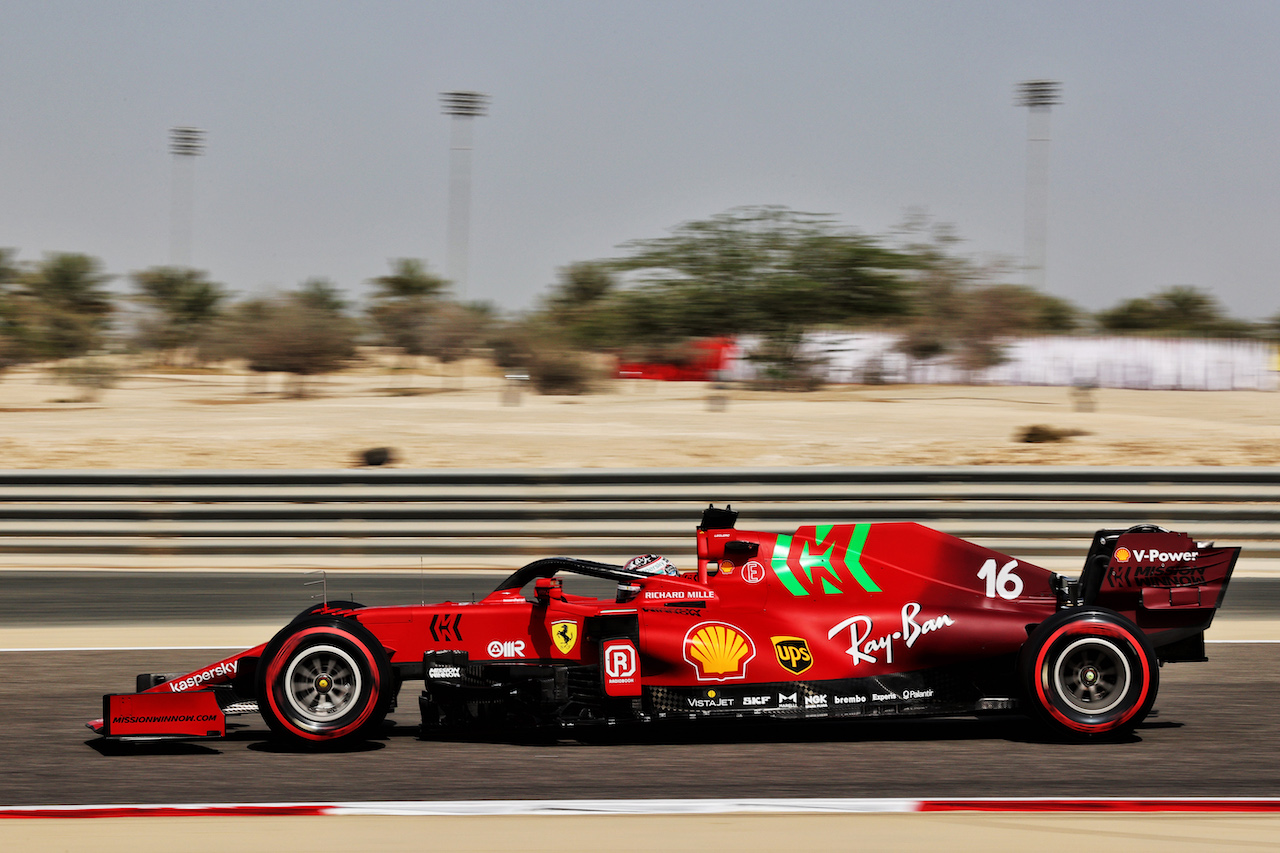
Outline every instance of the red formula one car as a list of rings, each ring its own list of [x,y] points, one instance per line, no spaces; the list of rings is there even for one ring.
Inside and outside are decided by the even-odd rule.
[[[305,611],[266,643],[189,673],[138,675],[137,693],[104,696],[104,717],[88,725],[109,739],[224,736],[227,716],[259,712],[275,734],[300,742],[325,743],[357,738],[374,730],[393,707],[404,681],[419,681],[423,734],[473,725],[578,727],[661,720],[761,717],[793,719],[1013,713],[1033,714],[1060,732],[1087,737],[1125,732],[1144,720],[1156,698],[1160,664],[1204,660],[1204,634],[1219,607],[1239,553],[1153,526],[1096,532],[1080,578],[1075,580],[915,523],[802,526],[791,535],[735,530],[737,512],[710,507],[697,530],[698,571],[672,576],[571,558],[540,559],[515,572],[480,602],[365,608],[351,602],[328,602]],[[569,593],[563,582],[577,575],[617,583],[617,593],[603,598]]]

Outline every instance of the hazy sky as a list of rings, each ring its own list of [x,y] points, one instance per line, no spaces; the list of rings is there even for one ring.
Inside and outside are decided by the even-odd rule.
[[[1013,103],[1018,81],[1043,77],[1063,82],[1063,103],[1052,111],[1047,289],[1092,309],[1177,284],[1210,289],[1238,316],[1254,319],[1280,311],[1280,2],[657,2],[316,2],[165,2],[0,0],[0,243],[32,261],[49,251],[87,251],[118,275],[169,261],[173,170],[167,129],[185,123],[207,129],[207,153],[194,164],[193,263],[241,294],[293,287],[310,276],[327,276],[356,295],[396,257],[420,257],[446,272],[450,125],[439,109],[439,91],[472,88],[492,95],[490,115],[475,121],[469,295],[510,308],[527,307],[567,263],[616,255],[618,245],[742,205],[773,204],[828,214],[863,233],[885,234],[914,207],[952,224],[973,254],[1018,257],[1023,253],[1027,115]]]

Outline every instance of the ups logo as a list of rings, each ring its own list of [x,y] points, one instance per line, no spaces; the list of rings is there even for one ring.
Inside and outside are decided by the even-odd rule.
[[[798,675],[807,671],[813,664],[813,659],[811,651],[805,638],[781,636],[771,638],[779,665],[789,672]]]

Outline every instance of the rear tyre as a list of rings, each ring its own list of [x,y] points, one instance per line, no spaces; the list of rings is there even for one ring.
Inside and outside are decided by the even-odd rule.
[[[1141,629],[1120,614],[1101,608],[1080,608],[1060,612],[1037,627],[1024,647],[1019,658],[1019,676],[1028,703],[1053,730],[1076,739],[1112,737],[1129,732],[1145,718],[1153,706],[1158,690],[1159,672],[1156,654]]]
[[[356,621],[334,616],[317,615],[300,618],[281,630],[266,646],[257,669],[257,692],[261,714],[275,734],[297,743],[331,744],[358,739],[380,724],[385,716],[396,691],[387,654],[375,637]]]

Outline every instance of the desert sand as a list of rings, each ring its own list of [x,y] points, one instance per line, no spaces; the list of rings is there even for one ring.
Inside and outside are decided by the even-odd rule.
[[[285,398],[285,376],[257,376],[238,371],[173,371],[137,365],[92,401],[80,399],[80,390],[56,383],[40,365],[11,370],[0,378],[0,468],[19,469],[326,469],[352,467],[363,449],[389,446],[403,468],[574,468],[734,466],[1031,465],[1265,466],[1280,463],[1280,393],[1094,390],[1091,410],[1080,409],[1072,389],[1059,387],[835,386],[813,392],[786,393],[634,380],[604,380],[591,395],[545,397],[480,361],[458,367],[399,371],[376,365],[311,380],[307,399]],[[1017,440],[1025,428],[1038,424],[1082,433],[1059,441],[1033,444]]]
[[[669,853],[704,850],[719,845],[737,851],[772,851],[794,846],[799,838],[808,851],[848,850],[854,838],[858,850],[867,852],[936,849],[963,852],[1033,848],[1048,853],[1075,850],[1080,825],[1097,834],[1122,840],[1130,853],[1176,853],[1214,849],[1268,849],[1280,823],[1274,814],[1166,814],[1032,813],[829,814],[589,815],[408,816],[409,805],[400,805],[401,816],[356,815],[307,817],[218,817],[196,816],[85,819],[7,820],[0,827],[0,841],[15,850],[58,850],[91,848],[102,853],[166,850],[178,846],[191,853],[223,850],[231,837],[249,849],[296,850],[318,837],[334,848],[395,852],[411,848],[424,851],[558,851],[597,848],[605,837],[612,851],[649,851],[657,837]]]

